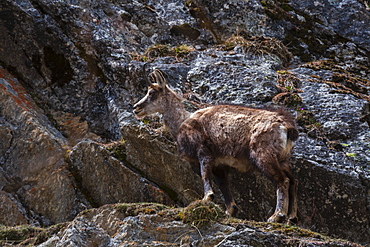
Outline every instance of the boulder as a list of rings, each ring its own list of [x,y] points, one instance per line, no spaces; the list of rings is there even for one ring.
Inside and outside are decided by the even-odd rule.
[[[122,127],[122,135],[126,143],[125,156],[125,161],[127,162],[143,176],[154,182],[168,194],[173,200],[181,205],[186,205],[192,201],[202,198],[202,183],[200,178],[192,169],[189,163],[181,159],[177,153],[177,148],[175,144],[164,135],[150,130],[145,125],[132,123]]]
[[[111,156],[111,154],[108,150],[97,143],[90,141],[83,141],[79,143],[68,154],[70,169],[77,183],[79,188],[94,207],[119,202],[156,202],[170,205],[174,203],[169,196],[155,185],[126,166],[117,159]]]

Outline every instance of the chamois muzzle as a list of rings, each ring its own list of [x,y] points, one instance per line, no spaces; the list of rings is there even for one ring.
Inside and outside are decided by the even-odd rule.
[[[144,107],[142,103],[140,102],[136,103],[133,107],[134,108],[133,112],[136,118],[139,118],[144,116],[145,114]]]
[[[144,109],[140,107],[135,104],[133,108],[134,108],[133,111],[133,113],[137,116],[139,113],[140,115],[140,112]]]

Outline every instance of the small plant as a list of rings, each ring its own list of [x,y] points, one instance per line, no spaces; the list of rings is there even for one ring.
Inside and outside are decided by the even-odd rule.
[[[356,157],[356,153],[346,153],[346,156],[354,158]]]
[[[286,88],[285,86],[286,90],[291,91],[293,90],[293,87],[291,86],[286,86]]]

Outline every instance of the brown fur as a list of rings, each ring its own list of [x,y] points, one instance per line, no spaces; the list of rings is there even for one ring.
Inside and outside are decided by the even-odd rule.
[[[296,220],[297,202],[297,181],[293,176],[290,170],[289,160],[294,141],[299,137],[293,118],[288,112],[280,109],[274,110],[258,109],[232,105],[218,105],[199,110],[192,114],[188,113],[184,108],[179,97],[173,91],[167,87],[163,75],[158,69],[149,75],[151,80],[156,83],[151,85],[146,96],[134,106],[134,113],[139,117],[157,112],[161,113],[172,134],[176,139],[180,155],[191,163],[199,166],[204,185],[204,200],[211,200],[214,196],[210,181],[213,175],[223,194],[228,213],[232,215],[236,213],[237,208],[231,195],[227,176],[228,170],[227,166],[236,168],[239,172],[246,172],[253,166],[257,168],[277,185],[277,203],[274,215],[268,219],[272,222],[283,222],[288,215],[289,220]]]

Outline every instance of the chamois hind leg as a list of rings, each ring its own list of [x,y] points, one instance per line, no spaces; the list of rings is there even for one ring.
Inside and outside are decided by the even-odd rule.
[[[217,166],[213,168],[213,173],[215,180],[216,183],[220,189],[223,195],[225,201],[226,209],[226,213],[230,215],[231,216],[235,216],[238,210],[238,209],[235,203],[229,188],[229,181],[228,177],[229,173],[229,167],[225,166]]]
[[[274,222],[281,223],[285,221],[287,217],[289,209],[289,194],[290,180],[284,173],[280,175],[274,175],[272,176],[272,180],[276,185],[276,189],[277,199],[276,208],[274,213],[268,220],[268,222]]]
[[[298,219],[297,214],[297,200],[298,184],[298,180],[293,178],[293,179],[290,180],[291,182],[289,189],[289,209],[288,222],[289,224],[293,224],[297,223]]]
[[[198,160],[199,160],[201,176],[203,181],[204,191],[204,196],[202,200],[205,201],[212,201],[214,198],[214,193],[211,186],[212,170],[213,165],[214,167],[214,158],[208,148],[201,146],[198,150]]]
[[[263,174],[271,180],[275,184],[276,188],[277,199],[276,208],[274,213],[268,220],[268,222],[274,222],[281,223],[286,220],[289,208],[289,195],[290,179],[286,175],[279,163],[277,158],[272,155],[267,156],[265,159],[264,154],[267,153],[265,148],[265,153],[260,153],[258,157],[254,157],[257,166]]]
[[[297,198],[298,184],[298,180],[293,177],[295,176],[293,176],[289,166],[289,163],[287,163],[285,173],[288,177],[290,181],[289,192],[289,200],[288,219],[288,223],[297,223],[298,218],[297,217]]]

